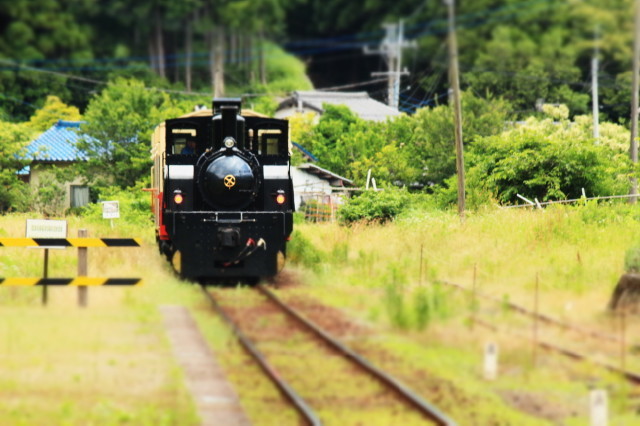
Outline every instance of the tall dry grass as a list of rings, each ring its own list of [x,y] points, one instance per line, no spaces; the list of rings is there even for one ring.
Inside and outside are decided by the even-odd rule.
[[[537,286],[538,308],[540,312],[580,326],[619,336],[619,322],[606,311],[611,292],[623,270],[626,250],[640,241],[640,208],[626,204],[600,205],[587,204],[573,207],[557,207],[539,210],[492,209],[469,213],[463,222],[453,212],[415,211],[385,225],[357,224],[347,227],[336,224],[299,224],[296,229],[305,251],[314,253],[319,265],[305,271],[308,287],[301,290],[374,324],[384,345],[412,365],[422,365],[436,375],[453,381],[481,401],[480,395],[493,393],[503,400],[517,396],[518,400],[538,401],[540,406],[557,405],[558,412],[555,420],[565,424],[584,424],[588,417],[587,402],[589,387],[606,387],[611,393],[614,425],[633,418],[628,389],[622,381],[588,365],[572,364],[559,357],[540,352],[535,359],[532,341],[532,321],[520,319],[497,304],[479,306],[470,295],[438,284],[442,281],[451,281],[490,296],[534,310]],[[481,380],[482,348],[489,339],[501,344],[502,376],[493,384]],[[627,367],[640,370],[640,365],[629,352],[639,345],[640,327],[638,319],[629,317],[626,324]],[[525,335],[523,340],[510,334],[488,332],[470,324],[468,319],[477,308],[498,327]],[[541,327],[539,337],[570,345],[569,340],[577,338]],[[608,361],[619,362],[619,344],[601,343],[609,354]],[[467,414],[457,411],[462,425]],[[503,410],[494,399],[492,409]],[[537,424],[548,424],[540,417]],[[575,378],[592,377],[586,381]]]

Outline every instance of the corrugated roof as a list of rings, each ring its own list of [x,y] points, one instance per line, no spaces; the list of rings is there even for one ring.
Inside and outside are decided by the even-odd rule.
[[[69,121],[59,120],[58,122],[30,143],[27,147],[27,158],[34,161],[63,162],[69,162],[82,160],[86,160],[87,156],[76,148],[76,144],[80,138],[78,131],[81,122],[77,121]]]
[[[363,119],[373,121],[385,121],[387,118],[401,115],[401,112],[396,109],[370,98],[367,92],[341,92],[319,91],[294,91],[292,96],[280,103],[278,109],[299,105],[300,102],[303,107],[310,108],[322,113],[324,103],[342,105],[346,106],[357,115]]]
[[[322,168],[314,164],[308,163],[304,163],[296,167],[300,170],[304,170],[321,178],[327,180],[333,180],[338,181],[344,186],[353,186],[353,181]]]

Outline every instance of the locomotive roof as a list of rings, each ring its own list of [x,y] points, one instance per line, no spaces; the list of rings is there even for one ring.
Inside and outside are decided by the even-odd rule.
[[[212,109],[201,109],[203,110],[194,111],[181,116],[179,117],[182,118],[201,117],[212,116]],[[270,118],[268,115],[261,114],[249,109],[241,109],[241,115],[247,117],[255,117]]]

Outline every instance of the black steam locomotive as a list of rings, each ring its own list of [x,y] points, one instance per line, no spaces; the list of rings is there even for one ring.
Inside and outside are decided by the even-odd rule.
[[[182,278],[204,281],[212,279],[222,281],[238,280],[255,281],[261,277],[273,276],[283,267],[286,253],[286,243],[293,229],[293,187],[290,172],[290,154],[288,124],[286,120],[274,119],[241,109],[241,99],[214,99],[212,110],[201,111],[166,121],[157,127],[152,138],[152,191],[157,241],[160,249]]]

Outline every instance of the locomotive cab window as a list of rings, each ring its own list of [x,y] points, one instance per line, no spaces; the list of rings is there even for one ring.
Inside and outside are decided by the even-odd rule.
[[[196,137],[196,133],[195,129],[173,129],[171,136],[171,147],[170,152],[173,154],[195,154],[197,149]]]
[[[259,149],[259,153],[263,155],[283,155],[282,145],[283,137],[282,132],[278,129],[262,129],[258,131]]]

